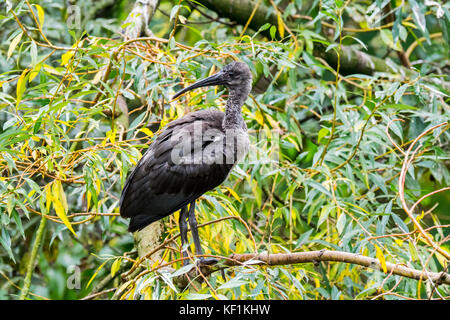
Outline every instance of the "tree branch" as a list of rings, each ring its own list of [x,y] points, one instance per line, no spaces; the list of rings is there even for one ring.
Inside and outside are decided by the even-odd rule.
[[[398,70],[392,70],[392,67],[383,59],[369,55],[352,47],[346,46],[342,46],[340,54],[341,60],[341,64],[340,68],[343,74],[353,73],[372,74],[375,72],[401,72],[406,75],[413,72],[402,66],[398,66]],[[226,17],[242,25],[246,25],[254,8],[259,0],[222,0],[218,1],[210,0],[198,0],[197,2],[202,4],[209,9],[214,11],[222,17]],[[278,25],[277,16],[274,11],[262,3],[258,7],[248,26],[253,29],[257,30],[266,23],[270,23],[273,25]],[[314,55],[319,56],[326,60],[334,68],[337,64],[337,54],[333,49],[326,52],[324,46],[320,44],[315,45]],[[294,21],[288,21],[287,26],[292,29],[298,24]],[[267,29],[265,34],[270,31]]]
[[[137,0],[131,12],[128,16],[125,22],[126,26],[124,32],[124,36],[125,40],[137,38],[145,35],[147,36],[151,36],[153,35],[148,26],[159,4],[159,0]]]
[[[131,12],[125,22],[130,24],[126,26],[124,33],[124,39],[126,40],[135,39],[144,36],[154,36],[148,27],[148,26],[159,4],[159,0],[137,0]],[[163,227],[161,221],[157,221],[139,231],[134,233],[135,244],[138,250],[139,257],[142,257],[159,245]],[[127,111],[125,99],[120,95],[120,105],[122,112]]]
[[[259,254],[232,254],[225,264],[231,266],[242,264],[254,260],[253,265],[284,265],[304,263],[313,263],[322,261],[351,263],[378,270],[382,270],[382,266],[378,259],[372,258],[357,254],[339,251],[321,250],[320,251],[300,252],[281,254],[269,254],[265,253]],[[424,280],[428,279],[438,284],[450,284],[450,274],[446,273],[438,273],[418,270],[403,266],[386,262],[387,274],[391,273],[417,280]]]

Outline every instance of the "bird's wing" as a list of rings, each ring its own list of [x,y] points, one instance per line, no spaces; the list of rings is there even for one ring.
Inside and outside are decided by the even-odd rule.
[[[166,216],[191,202],[207,191],[212,189],[224,181],[234,164],[208,163],[195,158],[201,150],[219,143],[224,113],[206,110],[191,113],[169,124],[165,130],[156,138],[128,178],[122,193],[120,204],[120,214],[124,217],[133,217],[138,215],[153,216],[154,221]],[[210,132],[210,135],[199,136],[199,132]],[[191,134],[191,139],[186,139],[187,134]],[[193,141],[201,141],[200,148],[198,143]]]

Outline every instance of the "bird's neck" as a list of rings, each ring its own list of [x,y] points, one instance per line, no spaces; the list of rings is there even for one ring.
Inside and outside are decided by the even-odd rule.
[[[244,103],[247,98],[251,88],[238,88],[240,89],[229,88],[229,96],[227,101],[226,106],[225,116],[223,124],[224,129],[232,129],[245,128],[245,125],[241,110]]]

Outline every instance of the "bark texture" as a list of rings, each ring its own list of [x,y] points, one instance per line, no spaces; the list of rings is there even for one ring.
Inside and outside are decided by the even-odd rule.
[[[126,26],[124,30],[124,39],[127,40],[145,36],[151,36],[152,34],[148,26],[159,4],[159,0],[137,0],[132,10],[125,21]],[[143,257],[150,252],[160,244],[161,236],[163,229],[162,223],[160,221],[156,221],[143,229],[134,233],[135,244],[138,251],[139,257]],[[151,256],[151,263],[159,259],[160,257],[160,250]],[[123,106],[124,97],[119,96]]]
[[[128,16],[125,22],[124,38],[127,40],[137,38],[143,36],[152,36],[152,33],[148,27],[148,25],[152,18],[159,4],[159,0],[137,0],[132,10]]]

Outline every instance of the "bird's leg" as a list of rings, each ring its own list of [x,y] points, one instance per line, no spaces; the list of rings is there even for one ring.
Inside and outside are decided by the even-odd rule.
[[[184,266],[188,264],[188,258],[187,260],[188,255],[187,252],[184,247],[188,242],[187,239],[187,232],[188,228],[187,223],[188,213],[187,206],[186,206],[181,209],[179,219],[179,226],[181,238],[182,251],[182,255],[185,259],[183,260],[183,264]]]
[[[190,204],[189,213],[189,222],[195,247],[196,256],[197,255],[203,255],[203,251],[201,247],[198,231],[198,226],[195,214],[195,200]],[[218,262],[218,260],[214,258],[211,258],[199,257],[201,266],[202,265],[210,265],[214,264]]]

